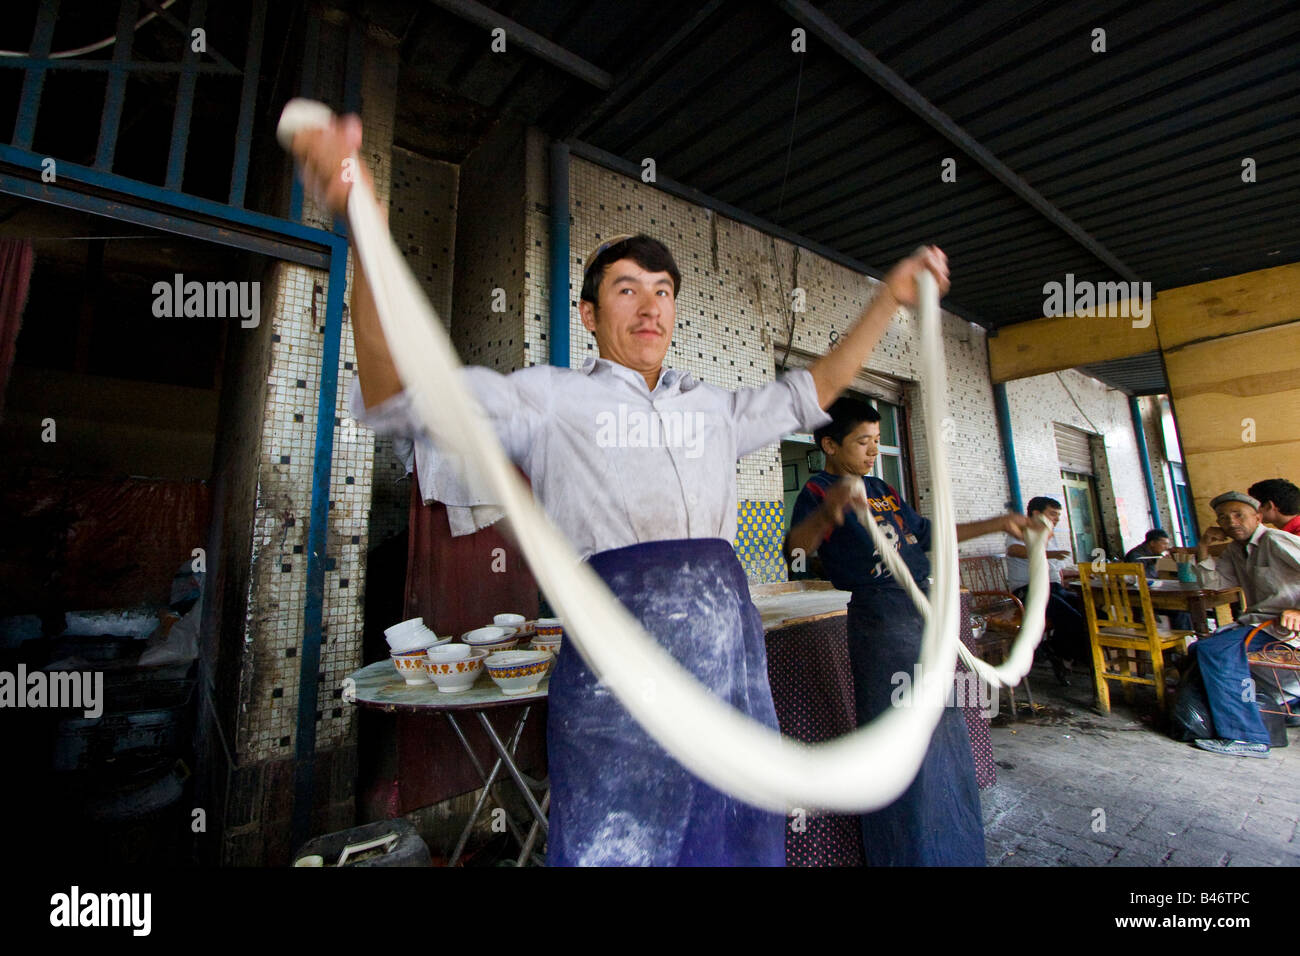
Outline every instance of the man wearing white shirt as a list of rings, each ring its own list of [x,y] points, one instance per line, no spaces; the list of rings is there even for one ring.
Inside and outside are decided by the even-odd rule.
[[[1055,561],[1070,558],[1071,552],[1063,550],[1048,550],[1049,594],[1045,615],[1052,629],[1050,641],[1044,645],[1057,680],[1064,686],[1069,686],[1069,663],[1074,662],[1091,662],[1091,651],[1085,618],[1079,601],[1062,583],[1061,572]],[[1008,534],[1005,561],[1009,589],[1023,602],[1026,598],[1029,578],[1027,550],[1023,542]],[[1046,496],[1036,496],[1029,501],[1026,512],[1032,523],[1042,516],[1055,528],[1062,514],[1061,502]]]
[[[594,335],[600,356],[578,369],[536,366],[505,375],[481,367],[462,370],[462,382],[475,395],[510,458],[526,472],[542,508],[645,629],[719,698],[772,729],[778,728],[767,677],[762,625],[731,543],[736,531],[736,460],[794,431],[810,431],[829,420],[823,411],[853,380],[900,306],[915,304],[918,271],[933,271],[941,294],[948,289],[946,256],[930,246],[897,264],[882,281],[875,297],[836,348],[809,366],[759,388],[724,389],[663,365],[674,330],[681,275],[666,246],[646,236],[618,236],[599,245],[585,261],[580,306],[581,322]],[[565,641],[549,685],[548,751],[551,792],[547,865],[784,865],[785,818],[753,808],[700,782],[654,743]],[[437,474],[463,505],[480,505],[470,476],[461,476],[427,439],[389,354],[363,268],[356,262],[351,316],[358,374],[352,397],[353,414],[362,422],[415,440],[420,476]],[[351,182],[339,174],[361,143],[360,122],[335,117],[329,129],[298,132],[292,145],[305,183],[338,215],[345,215]],[[437,388],[438,383],[412,382],[413,387]]]
[[[1189,650],[1198,662],[1217,738],[1193,741],[1198,748],[1222,755],[1268,757],[1270,738],[1259,713],[1245,649],[1245,638],[1258,625],[1274,639],[1291,640],[1300,629],[1300,538],[1262,525],[1257,498],[1231,490],[1211,500],[1219,527],[1207,529],[1198,545],[1197,577],[1203,586],[1217,588],[1238,586],[1245,592],[1246,611],[1232,624],[1193,644]],[[1209,546],[1227,541],[1227,546],[1216,558],[1209,555]]]

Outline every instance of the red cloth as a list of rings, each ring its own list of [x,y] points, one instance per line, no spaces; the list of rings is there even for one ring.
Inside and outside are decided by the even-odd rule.
[[[412,481],[405,617],[421,617],[439,636],[456,635],[491,623],[495,613],[518,613],[531,620],[538,615],[538,588],[522,555],[496,525],[466,536],[452,537],[444,504],[423,504],[417,476]],[[397,804],[398,812],[408,812],[478,788],[482,782],[443,715],[397,715]],[[534,701],[516,756],[521,768],[542,774],[546,763],[546,704]],[[465,712],[456,718],[485,770],[495,762],[495,754],[477,718]],[[489,720],[504,740],[525,705],[492,709]]]
[[[1281,530],[1295,535],[1300,536],[1300,515],[1297,515],[1284,525]]]
[[[16,352],[16,344],[27,298],[34,261],[33,247],[29,240],[0,239],[0,416],[4,409],[7,380],[13,364]]]

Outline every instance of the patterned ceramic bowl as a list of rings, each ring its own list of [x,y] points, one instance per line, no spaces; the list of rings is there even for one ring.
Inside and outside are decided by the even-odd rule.
[[[402,653],[391,652],[390,656],[398,672],[408,685],[415,685],[428,684],[430,679],[423,665],[426,659],[424,650],[410,652]]]
[[[562,637],[564,632],[562,622],[558,619],[550,618],[548,619],[538,619],[536,623],[536,633],[538,637],[545,638],[558,638]]]
[[[539,636],[534,638],[531,643],[532,650],[547,651],[557,658],[563,641],[562,637],[543,638]]]
[[[467,658],[444,660],[425,660],[424,668],[441,693],[456,693],[463,692],[471,688],[483,671],[484,660],[489,656],[487,650],[473,650]]]
[[[484,665],[492,679],[506,696],[533,692],[550,670],[553,658],[548,651],[514,651],[493,654],[489,656]]]

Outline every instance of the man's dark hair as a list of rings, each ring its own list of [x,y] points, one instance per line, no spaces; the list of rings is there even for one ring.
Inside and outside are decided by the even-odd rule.
[[[1247,493],[1262,503],[1271,501],[1278,511],[1288,516],[1300,514],[1300,488],[1291,482],[1281,478],[1275,478],[1260,481],[1250,486]]]
[[[1062,509],[1061,503],[1054,498],[1043,496],[1036,496],[1030,500],[1026,509],[1026,515],[1044,512],[1049,508],[1053,508]]]
[[[1170,539],[1170,535],[1164,530],[1160,528],[1155,528],[1148,531],[1145,536],[1145,542],[1148,543],[1162,538],[1166,539]]]
[[[672,255],[662,242],[644,235],[635,235],[598,248],[597,254],[585,270],[580,299],[598,305],[598,291],[606,269],[611,264],[621,259],[631,259],[648,272],[667,272],[672,279],[674,298],[678,295],[681,286],[680,273]]]
[[[818,449],[824,451],[822,444],[823,438],[830,438],[838,444],[843,443],[845,437],[863,423],[879,422],[881,417],[878,411],[865,402],[849,397],[842,397],[833,402],[827,411],[832,420],[814,431],[814,436]]]

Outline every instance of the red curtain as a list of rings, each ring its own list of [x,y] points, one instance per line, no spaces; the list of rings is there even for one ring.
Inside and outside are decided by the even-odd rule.
[[[452,537],[444,504],[423,504],[417,477],[413,475],[405,616],[420,616],[440,635],[458,635],[473,628],[490,624],[495,613],[519,613],[532,620],[539,612],[537,584],[517,547],[495,525],[462,537]],[[482,782],[443,716],[398,714],[398,763],[394,812],[405,813],[478,788]],[[520,767],[535,773],[545,772],[546,703],[533,701],[530,716],[516,754]],[[492,767],[496,755],[477,720],[464,713],[457,720],[483,766]],[[489,718],[500,736],[506,737],[525,704],[491,709]]]
[[[27,298],[34,261],[33,245],[28,240],[0,239],[0,416],[4,411],[7,382],[16,354],[16,345]]]

